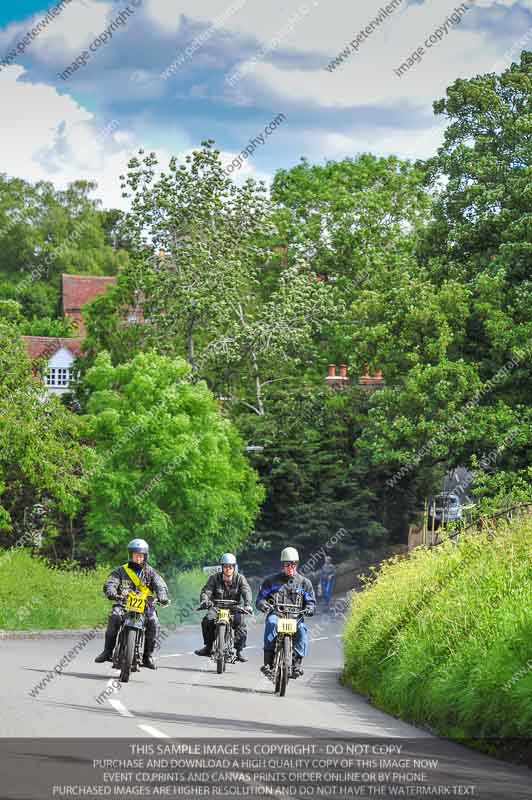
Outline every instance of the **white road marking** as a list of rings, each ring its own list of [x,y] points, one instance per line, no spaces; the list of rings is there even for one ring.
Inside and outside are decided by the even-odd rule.
[[[138,727],[145,732],[154,737],[159,738],[171,738],[166,734],[151,726],[147,725],[139,724]]]
[[[178,657],[185,655],[185,653],[174,653],[176,654],[172,654],[160,655],[159,658],[163,658]]]
[[[119,712],[121,716],[130,717],[134,717],[134,714],[129,711],[121,701],[114,699],[110,698],[109,703]]]
[[[310,638],[310,641],[314,642],[317,641],[326,640],[330,637],[325,636],[323,637]]]

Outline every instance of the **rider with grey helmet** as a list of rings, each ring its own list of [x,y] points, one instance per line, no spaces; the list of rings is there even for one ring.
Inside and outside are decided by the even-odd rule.
[[[247,580],[238,570],[236,557],[231,553],[224,553],[220,560],[221,571],[210,576],[200,593],[200,607],[207,609],[207,614],[203,617],[201,625],[204,643],[204,647],[195,651],[197,656],[210,656],[212,651],[215,637],[215,624],[217,616],[215,605],[216,600],[235,600],[248,612],[252,612],[252,593]],[[231,619],[234,631],[235,647],[238,661],[247,662],[241,651],[246,647],[247,631],[242,613],[235,612]]]
[[[264,665],[261,669],[268,676],[273,665],[278,618],[274,610],[275,603],[300,604],[302,615],[298,621],[297,632],[294,638],[293,677],[304,674],[301,668],[303,657],[307,655],[308,639],[308,632],[302,616],[313,616],[315,609],[316,601],[313,586],[309,579],[298,573],[299,555],[297,550],[293,547],[285,547],[281,554],[281,572],[266,578],[263,582],[257,596],[256,605],[258,609],[266,613],[266,617],[264,637]]]
[[[161,605],[169,605],[168,588],[163,578],[148,564],[149,556],[149,544],[143,539],[135,538],[128,543],[128,563],[114,569],[105,581],[103,589],[105,594],[114,604],[108,620],[104,649],[100,655],[95,658],[95,662],[100,663],[107,661],[112,661],[112,655],[125,611],[124,603],[129,592],[134,590],[138,587],[131,576],[132,572],[141,583],[151,591],[154,595],[147,598],[145,610],[146,621],[143,666],[156,670],[153,654],[160,629],[158,618],[153,605],[153,596],[157,598]]]

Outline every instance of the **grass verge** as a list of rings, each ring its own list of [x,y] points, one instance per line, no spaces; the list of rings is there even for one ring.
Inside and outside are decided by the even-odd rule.
[[[406,720],[427,726],[436,733],[462,741],[496,755],[522,758],[532,736],[532,518],[523,518],[508,525],[500,525],[494,535],[488,532],[465,537],[457,543],[448,542],[434,549],[417,548],[406,558],[393,558],[385,562],[375,579],[362,593],[354,594],[344,633],[345,666],[343,680],[355,690],[367,695],[378,707]]]

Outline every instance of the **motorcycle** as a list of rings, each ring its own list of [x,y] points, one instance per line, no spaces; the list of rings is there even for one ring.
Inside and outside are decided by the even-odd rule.
[[[272,608],[278,619],[273,666],[271,678],[275,686],[275,693],[281,697],[285,696],[289,680],[298,676],[293,671],[293,638],[297,632],[298,620],[302,614],[301,604],[276,603]]]
[[[248,615],[252,613],[239,606],[235,600],[228,600],[216,599],[211,602],[217,613],[217,618],[215,622],[215,629],[216,631],[212,651],[210,657],[216,664],[218,674],[225,672],[227,663],[236,663],[237,659],[234,643],[233,619],[235,612]],[[197,610],[202,610],[208,607],[202,603]]]
[[[130,591],[125,598],[124,607],[125,611],[112,657],[113,669],[120,669],[120,681],[124,683],[129,682],[130,674],[141,669],[143,657],[146,619],[145,610],[147,595],[141,591]],[[155,597],[153,603],[157,603]]]

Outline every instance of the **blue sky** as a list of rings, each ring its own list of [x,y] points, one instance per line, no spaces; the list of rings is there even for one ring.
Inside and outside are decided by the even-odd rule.
[[[458,0],[396,0],[394,9],[360,39],[355,51],[350,45],[390,0],[186,0],[129,0],[116,0],[70,0],[43,31],[13,59],[0,67],[3,119],[0,129],[0,171],[30,180],[50,180],[60,187],[77,178],[92,179],[105,206],[122,205],[118,176],[137,147],[157,151],[163,164],[173,155],[182,157],[206,138],[214,138],[227,165],[281,112],[286,118],[234,175],[237,181],[251,175],[269,181],[278,168],[290,168],[303,156],[316,163],[353,156],[365,151],[411,158],[430,156],[441,140],[444,121],[433,116],[432,104],[456,78],[502,70],[525,49],[532,49],[532,0],[475,0],[465,4],[457,15]],[[0,12],[0,63],[52,6],[31,0],[4,3]],[[350,54],[334,71],[325,68],[344,49]],[[423,51],[398,78],[397,70],[420,47]],[[78,59],[79,66],[68,75],[64,72]],[[107,30],[107,41],[97,38]],[[238,80],[228,80],[238,70]]]

